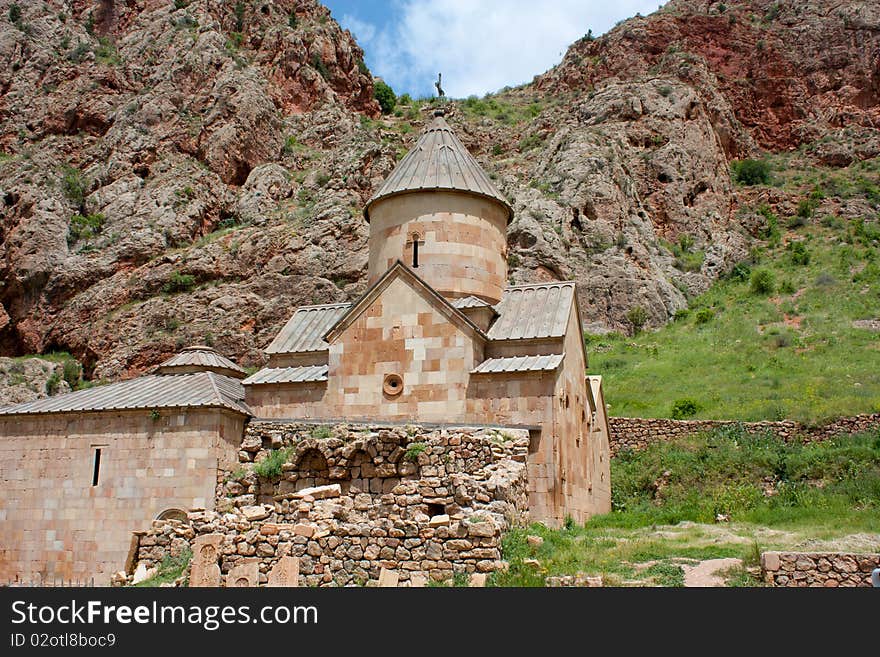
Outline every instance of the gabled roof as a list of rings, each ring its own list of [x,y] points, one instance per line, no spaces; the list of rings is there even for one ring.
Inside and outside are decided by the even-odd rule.
[[[552,354],[548,355],[524,356],[503,357],[486,359],[470,372],[473,374],[489,374],[500,373],[553,371],[557,370],[564,358],[564,354]]]
[[[201,407],[225,408],[246,415],[253,414],[244,402],[244,388],[238,379],[207,371],[192,373],[168,375],[155,374],[33,401],[0,409],[0,416],[27,415],[72,412]]]
[[[298,383],[328,381],[329,365],[310,365],[310,366],[267,368],[260,370],[243,381],[243,385],[275,384],[286,383]]]
[[[264,352],[268,354],[314,352],[325,351],[330,347],[323,337],[327,332],[351,307],[350,303],[321,305],[299,307]]]
[[[374,283],[326,333],[323,339],[329,344],[343,331],[357,319],[375,300],[384,289],[396,278],[403,278],[416,290],[421,292],[425,298],[430,299],[435,307],[451,321],[482,339],[486,339],[486,334],[461,311],[457,309],[445,298],[398,259],[379,280]]]
[[[499,315],[488,331],[489,340],[511,340],[553,338],[559,338],[565,335],[572,305],[575,301],[575,282],[555,282],[550,283],[513,286],[506,289],[500,302],[494,306]]]
[[[364,211],[365,218],[369,221],[369,210],[371,205],[381,199],[405,193],[419,191],[461,191],[496,200],[507,208],[509,219],[514,214],[509,203],[497,189],[485,172],[454,133],[439,111],[432,123],[424,130],[413,148],[399,163],[383,184],[367,202]]]
[[[164,374],[189,373],[199,371],[211,371],[236,378],[243,378],[247,375],[244,369],[229,359],[223,356],[211,347],[199,345],[195,345],[186,348],[162,363],[156,368],[155,373]]]

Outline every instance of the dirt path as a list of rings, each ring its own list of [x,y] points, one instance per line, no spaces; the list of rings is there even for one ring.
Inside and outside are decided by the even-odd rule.
[[[682,568],[684,572],[684,587],[722,587],[726,585],[724,579],[715,573],[725,570],[732,567],[741,565],[741,560],[737,558],[720,558],[702,561],[695,565],[683,565]]]

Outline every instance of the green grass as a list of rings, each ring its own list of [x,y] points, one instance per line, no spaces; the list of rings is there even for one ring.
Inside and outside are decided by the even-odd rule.
[[[191,550],[186,549],[177,557],[166,555],[160,564],[156,575],[135,585],[137,587],[156,587],[173,582],[185,571],[191,561],[192,555]]]
[[[875,221],[816,221],[787,234],[779,245],[754,250],[752,261],[740,264],[736,275],[716,282],[706,293],[691,300],[689,313],[654,333],[643,333],[633,338],[617,335],[587,336],[590,370],[604,377],[605,394],[611,416],[669,417],[677,399],[693,399],[699,408],[695,418],[754,420],[793,418],[811,423],[832,417],[880,411],[880,335],[853,326],[853,320],[880,318],[880,229]],[[751,286],[752,273],[765,271],[774,288],[771,293]],[[801,240],[803,246],[792,250],[785,241]]]
[[[682,586],[682,566],[699,560],[729,557],[741,558],[743,565],[724,573],[728,586],[752,586],[759,584],[745,568],[756,566],[760,552],[772,549],[846,549],[855,540],[871,543],[867,552],[880,548],[880,432],[850,436],[812,445],[788,444],[769,436],[752,436],[733,428],[654,445],[642,452],[624,454],[612,460],[613,511],[580,526],[570,523],[555,531],[538,524],[510,531],[503,540],[503,553],[511,569],[491,576],[491,583],[500,586],[543,586],[545,576],[583,573],[603,576],[607,585],[631,585]],[[530,533],[544,538],[544,544],[535,550],[525,540]],[[728,514],[730,522],[714,523],[717,512]],[[524,563],[524,559],[538,559],[540,567]]]

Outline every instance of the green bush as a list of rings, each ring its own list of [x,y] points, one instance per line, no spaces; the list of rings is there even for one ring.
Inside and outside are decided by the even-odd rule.
[[[381,80],[376,80],[374,86],[374,97],[378,102],[383,113],[388,114],[392,112],[396,106],[397,98],[393,90],[388,84]]]
[[[734,160],[731,164],[732,175],[735,181],[744,185],[769,184],[770,180],[770,165],[766,160],[762,160],[744,159],[745,160]]]
[[[671,417],[674,419],[684,419],[696,415],[699,409],[697,402],[689,398],[685,398],[674,401],[671,410]]]
[[[734,266],[729,275],[730,279],[741,282],[745,282],[749,280],[751,272],[750,266],[746,263],[740,262]]]
[[[801,242],[790,242],[787,246],[792,264],[802,266],[808,265],[810,261],[810,254],[806,247],[805,243]]]
[[[63,378],[68,384],[72,390],[77,388],[81,380],[82,374],[82,367],[76,360],[68,360],[64,362],[63,369]]]
[[[84,215],[76,213],[70,219],[68,235],[68,245],[72,244],[81,239],[91,239],[101,232],[106,221],[106,216],[100,213],[95,213]]]
[[[403,457],[412,462],[417,461],[418,456],[422,453],[427,449],[427,445],[423,442],[412,442],[408,447]]]
[[[626,318],[632,329],[632,334],[635,335],[641,332],[647,320],[647,311],[641,306],[635,306],[630,308],[626,315]]]
[[[77,169],[65,164],[62,168],[62,189],[70,201],[81,207],[84,201],[88,185],[86,180],[82,173]]]
[[[775,278],[772,272],[766,269],[759,269],[752,272],[750,283],[750,289],[754,294],[765,295],[772,293],[775,288]]]
[[[253,469],[253,472],[263,479],[273,479],[279,477],[282,472],[282,467],[287,461],[291,453],[291,448],[272,450],[269,454],[266,459],[256,464]]]
[[[168,294],[172,294],[181,292],[185,292],[191,289],[195,284],[195,277],[189,274],[184,274],[178,271],[173,271],[168,281],[163,287],[163,291]]]
[[[18,24],[21,20],[21,8],[16,2],[10,5],[8,13],[8,17],[10,22],[14,24]]]
[[[47,380],[45,384],[45,391],[47,395],[52,396],[57,392],[61,382],[62,378],[57,371],[54,371]]]
[[[330,74],[329,70],[321,57],[316,53],[312,58],[311,63],[313,68],[321,75],[324,80],[330,80]]]
[[[332,432],[329,426],[325,425],[318,425],[311,430],[311,436],[316,439],[326,439],[331,438]]]
[[[695,320],[696,324],[704,324],[710,322],[714,317],[714,312],[712,308],[707,307],[703,307],[698,310],[695,315]]]

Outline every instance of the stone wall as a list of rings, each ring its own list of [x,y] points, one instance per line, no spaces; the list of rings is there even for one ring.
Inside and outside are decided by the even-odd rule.
[[[234,567],[257,562],[260,584],[266,584],[270,572],[284,556],[298,556],[300,585],[335,586],[362,584],[378,579],[382,568],[399,572],[401,586],[451,579],[458,573],[488,573],[503,567],[500,536],[512,525],[524,524],[528,516],[527,467],[529,432],[522,430],[467,429],[430,429],[413,426],[327,425],[265,421],[250,422],[240,451],[241,471],[231,472],[218,487],[215,511],[192,510],[186,522],[155,522],[149,531],[138,535],[137,561],[142,572],[157,566],[167,554],[179,554],[201,536],[222,535],[219,547],[220,585]],[[276,450],[286,450],[281,475],[267,479],[256,476],[252,469]]]
[[[51,582],[57,579],[94,580],[96,585],[107,585],[129,553],[132,530],[146,530],[159,514],[172,509],[213,508],[218,467],[227,470],[235,461],[243,430],[244,416],[214,409],[191,410],[164,409],[153,415],[149,411],[73,413],[0,418],[0,551],[0,584],[18,580]],[[96,451],[101,452],[96,477]]]
[[[880,554],[820,553],[776,552],[766,552],[761,555],[762,574],[765,582],[776,587],[871,587],[871,572],[880,566]]]
[[[742,426],[744,430],[750,433],[770,433],[785,441],[796,438],[812,442],[826,440],[838,435],[857,433],[880,428],[880,413],[843,417],[818,426],[812,426],[789,420],[779,421],[744,422],[717,420],[677,420],[658,418],[633,418],[613,417],[609,418],[611,451],[613,456],[624,449],[639,450],[659,441],[668,440],[722,427]]]

